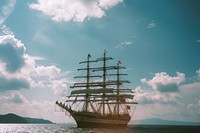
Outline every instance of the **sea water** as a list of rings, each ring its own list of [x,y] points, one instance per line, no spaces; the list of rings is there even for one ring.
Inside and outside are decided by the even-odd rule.
[[[139,125],[129,126],[126,128],[119,128],[115,127],[107,128],[77,128],[76,125],[60,124],[0,124],[0,133],[200,133],[200,126],[167,126],[143,125]]]

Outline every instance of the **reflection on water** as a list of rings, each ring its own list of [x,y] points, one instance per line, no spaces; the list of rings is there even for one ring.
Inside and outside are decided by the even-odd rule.
[[[111,128],[77,128],[76,125],[58,124],[0,124],[0,133],[178,133],[176,132],[183,133],[189,133],[187,132],[194,133],[199,133],[200,131],[200,126],[141,126],[143,125],[135,126],[130,126],[126,128],[119,128],[115,127]]]
[[[51,133],[58,132],[67,132],[69,131],[67,127],[66,129],[64,126],[46,125],[40,125],[36,124],[38,125],[30,124],[4,124],[0,125],[0,132],[5,133],[3,132],[7,133],[5,132],[14,133],[49,133],[53,132]]]
[[[104,129],[98,128],[77,128],[76,125],[58,124],[0,124],[0,133],[124,133],[128,132],[128,129],[130,128],[102,128]]]

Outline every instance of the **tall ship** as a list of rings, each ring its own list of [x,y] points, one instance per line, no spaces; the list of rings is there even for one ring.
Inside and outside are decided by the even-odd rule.
[[[71,92],[64,102],[62,101],[56,101],[56,104],[71,116],[73,117],[77,124],[77,127],[85,128],[102,127],[126,127],[128,123],[131,119],[134,109],[137,103],[133,100],[134,96],[134,90],[124,87],[124,83],[131,83],[123,78],[128,74],[121,73],[122,69],[127,69],[123,66],[121,66],[122,62],[120,61],[117,62],[116,65],[109,65],[111,60],[114,58],[110,57],[107,57],[107,53],[105,50],[103,56],[94,60],[93,61],[89,53],[86,60],[79,63],[86,67],[78,69],[78,71],[82,71],[83,75],[74,77],[76,79],[81,81],[75,82],[71,87]]]

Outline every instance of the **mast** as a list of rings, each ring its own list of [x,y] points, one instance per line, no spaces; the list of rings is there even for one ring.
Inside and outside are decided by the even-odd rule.
[[[106,66],[106,62],[107,60],[111,60],[114,58],[110,57],[106,57],[106,52],[107,54],[106,50],[104,50],[104,54],[103,57],[97,59],[97,61],[103,61],[103,67],[100,67],[93,70],[94,71],[103,71],[103,76],[102,87],[105,88],[106,88],[107,85],[109,85],[109,82],[107,82],[106,77],[106,71],[109,70],[115,69],[115,67],[113,66]],[[103,116],[105,113],[105,102],[106,94],[107,93],[103,92],[102,96],[102,100],[103,112]]]
[[[114,65],[108,66],[106,61],[114,59],[111,57],[107,57],[107,53],[105,49],[104,52],[103,57],[97,58],[96,60],[92,60],[90,59],[91,57],[89,53],[86,61],[83,61],[78,64],[86,64],[86,68],[79,68],[78,71],[85,71],[86,73],[85,75],[81,76],[77,76],[74,78],[81,78],[85,79],[85,82],[77,82],[72,86],[69,88],[78,88],[80,89],[71,91],[71,93],[70,97],[76,97],[75,100],[68,100],[65,102],[72,102],[74,103],[78,101],[83,102],[84,104],[82,108],[84,112],[85,111],[88,112],[89,110],[89,106],[94,102],[100,104],[98,111],[99,113],[100,109],[103,116],[106,112],[106,105],[107,105],[110,112],[112,113],[110,110],[110,104],[114,104],[116,109],[115,111],[118,116],[120,113],[120,105],[123,104],[135,104],[131,102],[126,102],[125,99],[133,99],[132,91],[129,89],[121,89],[120,86],[125,83],[131,83],[127,80],[124,80],[120,79],[120,76],[126,75],[128,74],[122,74],[120,73],[120,69],[127,69],[124,67],[119,65],[122,63],[119,60],[117,64],[118,65]],[[102,60],[102,66],[98,67],[91,67],[89,63],[98,62]],[[109,80],[107,79],[107,75],[110,76],[116,76],[116,80]],[[94,75],[90,72],[95,72],[97,71],[102,71],[102,75]],[[116,74],[109,74],[109,75],[106,73],[110,70],[116,70]],[[97,80],[93,81],[89,80],[92,78],[101,78],[101,81]]]
[[[117,96],[119,96],[119,89],[120,84],[118,83],[120,83],[119,80],[120,82],[119,76],[120,78],[119,73],[119,65],[120,63],[118,61],[117,66]],[[117,115],[119,115],[119,97],[117,99]]]
[[[106,82],[105,84],[106,80],[106,50],[104,50],[103,64],[103,88],[106,88]],[[104,102],[105,98],[105,92],[103,92],[103,97],[102,95],[103,99],[103,116],[105,113],[105,100]]]
[[[118,61],[117,65],[115,69],[117,70],[117,73],[115,74],[110,74],[110,76],[116,76],[117,77],[116,82],[116,97],[117,95],[116,104],[116,112],[118,116],[119,114],[119,110],[120,112],[119,105],[122,103],[121,100],[124,99],[126,98],[124,97],[125,98],[121,97],[122,96],[121,93],[120,85],[124,83],[131,83],[127,80],[120,80],[120,76],[126,75],[125,76],[128,74],[124,74],[120,73],[120,69],[127,69],[124,67],[120,66],[121,62],[122,61]],[[121,89],[124,90],[126,89]],[[123,102],[125,102],[124,100]]]
[[[85,104],[86,102],[86,106],[85,110],[87,113],[88,109],[88,102],[89,98],[88,94],[89,96],[88,92],[89,86],[90,76],[89,67],[90,69],[89,60],[91,56],[92,55],[88,54],[87,61],[87,79],[86,77],[87,81],[86,91],[87,89],[86,93],[87,91],[85,99],[86,99],[86,100]]]
[[[86,82],[85,85],[81,85],[85,83],[75,83],[73,87],[72,85],[70,88],[81,87],[85,87],[86,89],[85,95],[85,99],[84,102],[85,100],[85,105],[83,109],[84,109],[84,111],[88,112],[88,108],[90,99],[89,93],[90,85],[90,77],[100,77],[98,76],[90,76],[90,70],[93,68],[90,68],[90,63],[93,62],[97,62],[97,60],[90,60],[91,56],[92,55],[88,54],[87,59],[86,61],[83,61],[78,64],[86,63],[86,65],[87,63],[86,68],[78,69],[78,71],[81,70],[86,70],[86,76],[77,76],[73,78],[86,78]],[[76,86],[76,84],[81,84],[80,86]]]

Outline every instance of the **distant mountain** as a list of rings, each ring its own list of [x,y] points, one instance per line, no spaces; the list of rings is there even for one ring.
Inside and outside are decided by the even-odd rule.
[[[135,124],[133,125],[137,124],[136,125],[138,124],[145,125],[200,125],[200,122],[190,122],[180,121],[166,120],[161,119],[157,118],[150,118],[152,119],[137,120],[132,121],[131,120],[130,125]]]
[[[41,119],[35,118],[22,117],[15,114],[10,113],[5,115],[0,115],[0,123],[19,123],[34,124],[52,124],[52,122],[48,120]]]
[[[14,114],[9,113],[11,114],[1,115],[0,116],[0,123],[28,123],[25,118],[18,116]]]

